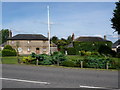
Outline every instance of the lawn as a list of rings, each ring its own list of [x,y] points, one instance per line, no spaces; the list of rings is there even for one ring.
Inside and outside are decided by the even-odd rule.
[[[10,57],[1,57],[1,60],[2,64],[18,64],[18,61],[16,56],[12,56]],[[22,59],[22,56],[18,57],[21,59]]]

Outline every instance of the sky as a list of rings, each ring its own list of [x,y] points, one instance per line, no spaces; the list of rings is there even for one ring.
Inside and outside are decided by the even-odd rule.
[[[20,34],[42,34],[46,36],[47,37],[48,30],[47,23],[47,6],[48,4],[50,8],[50,12],[51,32],[51,37],[54,36],[56,36],[60,38],[66,38],[73,33],[75,34],[75,38],[79,37],[80,36],[96,36],[103,37],[105,34],[107,37],[107,39],[113,41],[111,42],[115,42],[117,39],[117,33],[113,33],[114,31],[115,30],[110,27],[112,27],[110,19],[113,17],[113,11],[115,8],[115,2],[2,2],[2,28],[4,29],[8,29],[12,30],[13,34],[13,35]]]

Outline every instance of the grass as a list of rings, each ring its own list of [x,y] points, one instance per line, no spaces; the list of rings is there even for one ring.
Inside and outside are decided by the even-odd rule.
[[[12,56],[10,57],[1,57],[1,60],[2,64],[18,64],[18,61],[16,56]],[[21,59],[22,59],[22,56],[18,57]]]

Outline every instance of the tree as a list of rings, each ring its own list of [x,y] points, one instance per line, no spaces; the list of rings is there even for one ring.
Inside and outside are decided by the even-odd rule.
[[[111,20],[112,24],[112,28],[116,30],[115,31],[119,32],[118,33],[119,36],[120,34],[120,1],[116,3],[116,7],[114,11],[113,10],[114,14],[113,12],[113,18]]]
[[[73,41],[71,36],[68,36],[67,41],[68,45],[69,44]]]
[[[0,32],[0,36],[2,39],[2,41],[0,43],[1,44],[5,42],[6,42],[9,37],[9,36],[12,32],[8,29],[2,29]]]
[[[53,36],[51,39],[52,42],[56,44],[59,39],[57,38],[59,37]]]

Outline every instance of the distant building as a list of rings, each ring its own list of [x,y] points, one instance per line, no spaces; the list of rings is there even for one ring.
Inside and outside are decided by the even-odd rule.
[[[20,34],[16,35],[10,38],[8,38],[7,44],[10,45],[15,49],[17,49],[18,47],[19,54],[31,54],[33,52],[39,54],[48,54],[49,52],[49,43],[48,38],[47,38],[44,36],[40,34]]]
[[[106,42],[112,42],[105,39],[107,38],[104,36],[104,39],[100,37],[94,37],[82,36],[83,37],[79,37],[75,39],[74,40],[74,41],[67,46],[69,47],[73,47],[73,45],[74,47],[73,42],[93,42],[93,46],[94,44],[94,42],[104,42],[106,45],[107,43]]]
[[[79,51],[83,51],[81,50],[88,51],[98,51],[100,46],[103,45],[107,46],[111,48],[112,44],[112,42],[106,39],[106,36],[103,37],[105,38],[97,37],[84,36],[80,37],[79,37],[73,40],[74,41],[67,46],[68,53],[69,55],[69,51],[73,50],[77,51],[73,53],[75,54],[79,54]]]
[[[120,52],[120,39],[116,41],[112,46],[112,50],[114,50],[116,52]]]

